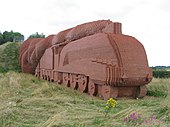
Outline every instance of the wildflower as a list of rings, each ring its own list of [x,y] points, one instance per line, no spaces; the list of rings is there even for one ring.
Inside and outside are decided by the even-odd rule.
[[[142,117],[142,115],[140,114],[136,114],[138,113],[134,112],[124,118],[124,122],[127,124],[129,125],[127,126],[140,126],[138,125],[147,126],[145,125],[149,126],[156,125],[156,126],[160,126],[161,123],[160,122],[157,118],[156,120],[156,115],[153,115],[149,118]]]
[[[137,117],[136,113],[132,113],[131,115],[130,113],[130,118],[134,120],[138,119],[137,118]]]
[[[127,122],[129,121],[128,117],[125,117],[124,120],[124,122],[128,123]]]
[[[110,107],[108,106],[104,107],[107,109]]]
[[[111,109],[116,107],[117,101],[112,98],[109,98],[106,103],[105,110],[105,118]]]
[[[106,104],[114,108],[116,106],[117,102],[117,101],[112,98],[109,99],[109,101],[108,99]]]
[[[156,119],[156,115],[152,115],[151,120],[155,120]]]

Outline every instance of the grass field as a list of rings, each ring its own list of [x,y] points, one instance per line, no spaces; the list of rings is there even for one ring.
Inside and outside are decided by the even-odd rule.
[[[119,100],[117,100],[118,104],[114,109],[110,111],[106,118],[104,112],[106,102],[97,98],[88,96],[87,94],[83,94],[76,91],[71,90],[60,85],[37,79],[37,78],[31,75],[21,73],[9,72],[4,74],[0,74],[0,126],[3,127],[68,127],[122,127],[135,126],[133,122],[124,123],[124,118],[134,112],[142,115],[142,118],[150,119],[154,114],[156,117],[156,121],[151,121],[151,123],[145,123],[140,126],[156,126],[158,122],[161,127],[167,127],[170,123],[170,93],[170,79],[153,79],[152,83],[148,86],[149,94],[153,96],[147,96],[142,99],[127,99],[123,98]]]
[[[11,42],[8,42],[2,45],[0,45],[0,55],[2,55],[4,48],[5,50],[6,45],[7,45]],[[0,67],[2,63],[0,61]]]
[[[170,68],[168,68],[167,71],[170,71]]]
[[[9,44],[14,42],[7,42],[7,43],[0,45],[0,51],[4,50],[4,48]]]

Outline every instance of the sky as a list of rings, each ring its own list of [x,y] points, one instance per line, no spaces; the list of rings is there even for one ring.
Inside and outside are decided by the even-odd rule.
[[[165,66],[170,66],[170,0],[0,0],[0,30],[1,32],[13,30],[15,32],[19,32],[25,36],[25,38],[32,34],[36,32],[43,33],[47,36],[51,34],[56,34],[61,31],[75,26],[83,23],[88,22],[99,20],[107,20],[109,19],[114,22],[122,22],[122,30],[123,34],[129,35],[134,37],[140,41],[144,45],[148,58],[149,66],[156,66],[160,65]]]

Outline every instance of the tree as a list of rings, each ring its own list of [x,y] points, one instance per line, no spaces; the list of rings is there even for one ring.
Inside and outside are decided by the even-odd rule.
[[[0,44],[2,44],[8,42],[20,42],[24,41],[24,35],[20,34],[22,33],[17,32],[9,31],[11,32],[5,31],[2,33],[4,34],[0,33]]]
[[[11,30],[11,32],[5,31],[3,33],[3,37],[4,43],[7,42],[12,42],[13,40],[13,35]]]
[[[45,36],[42,32],[40,35],[37,31],[35,34],[31,34],[28,38],[45,38]]]
[[[22,34],[18,32],[14,32],[13,35],[14,33],[13,42],[23,42],[24,40],[24,35],[22,35]]]

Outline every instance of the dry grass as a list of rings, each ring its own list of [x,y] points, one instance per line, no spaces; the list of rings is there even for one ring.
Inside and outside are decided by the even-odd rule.
[[[0,125],[3,127],[63,127],[96,127],[100,126],[104,127],[113,126],[128,126],[123,121],[124,117],[128,115],[133,112],[137,112],[142,114],[147,117],[156,114],[161,121],[161,126],[168,126],[170,117],[169,113],[169,109],[165,105],[169,105],[169,93],[166,98],[158,97],[146,97],[143,99],[136,100],[132,99],[124,99],[118,100],[118,105],[114,110],[109,113],[109,117],[105,118],[103,113],[105,105],[105,101],[101,100],[97,98],[92,98],[86,94],[83,94],[76,91],[73,91],[60,85],[55,84],[40,80],[35,77],[31,75],[19,73],[9,72],[5,74],[0,74]],[[154,79],[152,85],[158,84],[163,81]]]

